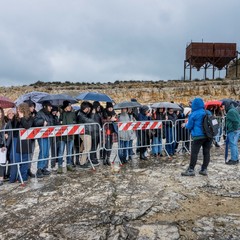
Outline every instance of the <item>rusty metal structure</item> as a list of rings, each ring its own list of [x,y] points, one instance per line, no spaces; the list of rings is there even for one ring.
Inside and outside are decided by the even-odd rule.
[[[237,65],[238,56],[237,47],[236,43],[215,43],[195,42],[191,42],[186,48],[186,58],[184,62],[184,81],[186,78],[186,69],[189,69],[189,79],[192,80],[192,69],[197,69],[197,72],[204,68],[204,78],[207,79],[207,69],[212,69],[212,79],[216,78],[215,77],[215,69],[221,70],[225,69],[227,74],[228,65],[232,62],[236,62]],[[236,77],[237,75],[237,69],[236,71]]]

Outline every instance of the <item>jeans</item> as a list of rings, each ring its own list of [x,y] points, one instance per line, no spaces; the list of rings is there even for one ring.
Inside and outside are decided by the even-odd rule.
[[[240,130],[236,130],[238,131],[229,132],[228,135],[229,144],[231,155],[231,160],[235,161],[239,160],[238,142],[238,140],[240,136]]]
[[[60,147],[59,146],[59,151],[58,166],[61,167],[62,167],[63,159],[63,155],[65,147],[66,145],[67,155],[69,155],[65,158],[67,158],[67,165],[73,164],[72,163],[72,156],[71,156],[73,152],[73,146],[74,140],[72,139],[73,140],[64,141],[60,141],[59,145]]]
[[[45,159],[43,160],[38,161],[37,168],[40,169],[44,169],[48,167],[48,161],[49,155],[50,143],[49,138],[40,138],[39,140],[38,138],[39,150],[39,155],[38,159]]]
[[[210,150],[212,142],[212,139],[204,138],[203,139],[193,140],[191,150],[191,156],[189,168],[190,169],[194,170],[195,167],[197,162],[198,156],[199,151],[202,146],[203,149],[203,159],[202,170],[208,169],[207,168],[210,161]]]
[[[103,158],[106,159],[108,158],[109,159],[111,155],[112,147],[113,143],[113,139],[112,135],[108,135],[106,136],[105,145],[103,151]]]
[[[154,146],[152,146],[152,154],[161,154],[162,152],[162,141],[161,136],[154,136],[152,142],[153,145],[156,145]]]
[[[166,150],[169,155],[173,155],[175,152],[175,145],[173,133],[174,132],[172,128],[166,128]]]
[[[95,137],[92,136],[92,142],[90,157],[91,160],[97,159],[97,149],[100,142],[100,138],[99,135],[95,135]]]
[[[17,141],[20,141],[16,138],[14,138],[12,143],[12,147],[10,155],[10,163],[21,163],[20,166],[20,171],[23,181],[27,181],[28,177],[28,173],[27,175],[28,169],[28,163],[24,163],[22,162],[26,162],[30,160],[30,154],[26,153],[17,153],[16,150]],[[10,171],[10,177],[9,181],[12,183],[16,181],[17,179],[18,173],[18,169],[17,165],[12,165]],[[18,179],[19,180],[20,180],[19,176]]]
[[[134,155],[133,148],[133,140],[130,140],[129,143],[129,156],[130,156]]]
[[[119,157],[121,161],[126,161],[129,154],[129,141],[120,140],[119,143],[119,147],[120,149],[118,151]]]

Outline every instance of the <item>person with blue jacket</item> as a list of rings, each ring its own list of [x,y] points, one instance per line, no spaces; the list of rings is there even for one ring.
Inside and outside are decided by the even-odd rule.
[[[204,101],[200,98],[195,98],[192,103],[192,112],[189,116],[187,124],[183,123],[182,126],[183,127],[185,126],[191,133],[193,141],[192,143],[191,150],[190,164],[187,170],[181,173],[182,176],[195,176],[195,172],[194,169],[196,165],[200,149],[202,146],[203,152],[203,163],[199,172],[199,174],[203,175],[207,175],[207,168],[209,164],[210,160],[210,150],[212,142],[212,139],[207,138],[203,131],[203,119],[207,112],[207,114],[211,114],[209,111],[205,111],[204,106]]]

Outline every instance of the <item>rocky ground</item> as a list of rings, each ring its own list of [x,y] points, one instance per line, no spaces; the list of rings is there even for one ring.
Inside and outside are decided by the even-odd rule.
[[[143,240],[152,239],[216,239],[220,240],[231,239],[239,239],[240,233],[240,178],[239,165],[229,166],[224,163],[224,145],[220,148],[211,148],[212,160],[209,167],[209,176],[202,176],[198,174],[203,156],[200,154],[195,177],[183,177],[179,174],[187,167],[189,159],[188,154],[178,153],[171,162],[166,157],[158,158],[152,158],[147,161],[139,161],[137,154],[132,161],[121,168],[119,173],[114,172],[113,168],[100,165],[95,171],[90,170],[86,171],[78,169],[74,173],[68,172],[60,176],[53,172],[50,177],[39,180],[31,179],[25,188],[18,185],[5,183],[0,190],[1,205],[0,226],[0,239],[82,239],[108,239],[112,240],[123,239],[139,239]]]

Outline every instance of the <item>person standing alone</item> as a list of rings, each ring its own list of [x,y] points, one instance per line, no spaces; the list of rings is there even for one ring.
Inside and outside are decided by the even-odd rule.
[[[203,163],[199,172],[200,176],[201,175],[207,176],[207,168],[209,164],[210,160],[210,150],[212,142],[212,139],[208,138],[207,137],[204,133],[203,130],[203,119],[206,114],[212,114],[208,111],[205,111],[204,107],[204,103],[202,99],[200,98],[195,98],[192,103],[192,112],[189,116],[187,124],[183,123],[181,127],[185,127],[190,130],[192,137],[193,140],[191,148],[191,153],[190,162],[189,166],[187,170],[181,173],[182,176],[195,176],[195,172],[194,169],[196,165],[200,149],[202,146],[203,152]]]

